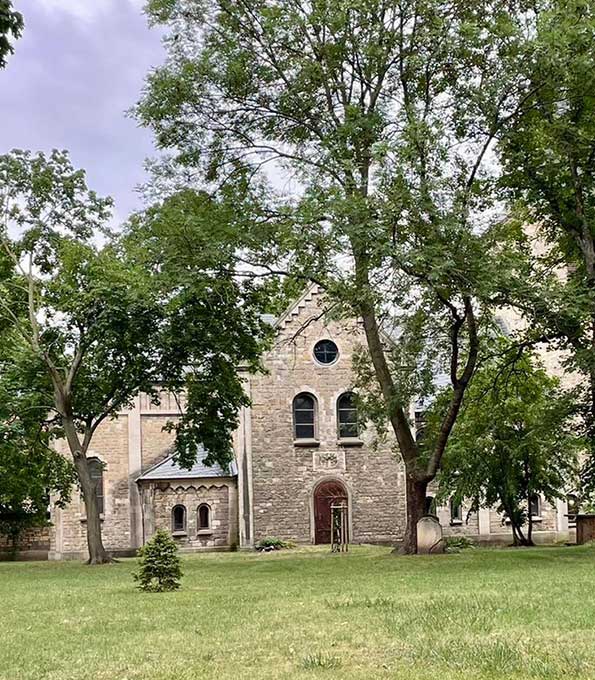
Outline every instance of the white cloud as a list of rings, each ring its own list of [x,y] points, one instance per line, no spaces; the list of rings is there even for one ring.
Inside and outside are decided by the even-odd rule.
[[[89,22],[94,20],[99,15],[113,11],[117,5],[128,4],[140,12],[145,3],[145,0],[23,0],[23,13],[25,13],[28,2],[33,2],[48,12],[60,12],[68,14],[76,19]]]

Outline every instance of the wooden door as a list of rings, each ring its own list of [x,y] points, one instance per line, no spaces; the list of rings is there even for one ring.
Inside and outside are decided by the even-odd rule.
[[[348,499],[346,490],[344,486],[341,482],[333,480],[321,483],[315,488],[314,496],[315,544],[331,544],[331,504],[337,504],[342,501],[347,503]]]

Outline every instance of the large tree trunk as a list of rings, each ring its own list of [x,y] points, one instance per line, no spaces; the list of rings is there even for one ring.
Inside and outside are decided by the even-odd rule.
[[[406,474],[406,512],[407,522],[405,530],[403,544],[395,550],[400,554],[413,554],[417,553],[417,525],[419,521],[425,514],[425,508],[427,485],[426,481],[417,481],[413,474]]]
[[[101,523],[95,485],[91,478],[87,459],[74,424],[70,418],[62,418],[66,437],[79,480],[85,506],[87,543],[89,555],[88,563],[93,565],[114,562],[104,547],[102,539]]]

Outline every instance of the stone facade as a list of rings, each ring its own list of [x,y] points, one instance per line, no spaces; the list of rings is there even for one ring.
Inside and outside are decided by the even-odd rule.
[[[349,497],[351,541],[356,542],[392,543],[399,539],[404,528],[405,507],[403,466],[392,440],[373,450],[373,432],[365,431],[357,441],[340,440],[338,434],[337,399],[353,389],[352,356],[364,341],[362,329],[355,323],[326,322],[321,315],[321,295],[313,288],[278,324],[278,334],[274,347],[266,359],[267,374],[252,377],[250,381],[252,408],[245,414],[250,420],[251,443],[252,515],[255,542],[268,535],[303,543],[314,542],[314,491],[319,483],[334,478],[344,484]],[[300,393],[309,393],[316,399],[316,437],[310,444],[293,440],[293,399]],[[314,358],[313,349],[318,340],[332,339],[339,351],[338,359],[330,365],[322,365]]]
[[[357,322],[325,320],[323,296],[314,286],[276,323],[277,334],[274,346],[264,359],[267,373],[245,376],[245,386],[253,404],[240,412],[240,424],[234,436],[236,465],[232,473],[199,470],[193,478],[184,473],[178,478],[154,478],[171,453],[173,435],[163,430],[166,423],[177,418],[183,405],[166,393],[157,406],[143,394],[135,400],[133,408],[111,421],[103,423],[97,431],[89,454],[105,463],[103,531],[105,547],[116,554],[131,554],[159,528],[174,530],[172,511],[179,504],[187,510],[184,530],[173,532],[184,550],[250,548],[264,537],[273,536],[305,544],[323,540],[328,521],[319,507],[321,489],[334,487],[348,503],[350,540],[356,543],[393,543],[401,538],[405,524],[405,491],[404,468],[394,440],[378,443],[371,427],[351,438],[339,437],[337,400],[353,388],[352,356],[364,342],[363,330]],[[86,554],[84,506],[76,491],[68,508],[52,510],[50,558],[82,557]],[[461,518],[451,518],[449,507],[436,509],[445,535],[466,535],[482,542],[510,541],[511,531],[494,510],[483,510],[470,516],[465,508]],[[534,534],[536,540],[568,539],[567,505],[560,501],[555,508],[543,503]],[[314,437],[295,439],[293,403],[296,396],[305,392],[314,399],[315,420]],[[315,358],[314,347],[321,339],[334,342],[339,356],[326,365]],[[198,507],[204,503],[210,508],[210,526],[201,528],[198,524]]]

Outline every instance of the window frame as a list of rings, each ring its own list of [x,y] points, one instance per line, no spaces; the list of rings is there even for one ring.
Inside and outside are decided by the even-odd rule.
[[[212,511],[211,507],[208,503],[204,502],[198,505],[197,510],[197,534],[206,533],[212,533]],[[207,513],[208,522],[206,527],[201,524],[201,510],[206,509]]]
[[[105,484],[104,473],[107,465],[98,457],[95,456],[87,459],[87,464],[91,480],[95,482],[97,509],[100,516],[105,514]]]
[[[312,355],[315,361],[319,366],[326,367],[336,364],[339,359],[340,355],[340,351],[337,343],[329,338],[322,338],[317,340],[312,349]],[[319,359],[316,354],[316,348],[322,343],[330,343],[335,347],[336,353],[334,359],[331,361],[326,362]],[[325,352],[326,355],[326,349]]]
[[[532,520],[541,519],[542,505],[542,500],[540,494],[532,494],[529,498],[529,512]],[[537,512],[533,512],[533,500],[535,499],[537,507]]]
[[[427,495],[426,494],[424,504],[424,516],[436,516],[437,511],[437,507],[436,500],[435,496]]]
[[[177,504],[172,507],[171,514],[171,530],[173,536],[186,535],[187,533],[187,510],[184,504]],[[178,509],[181,509],[183,513],[182,517],[183,517],[182,523],[183,527],[182,529],[176,529],[176,521],[175,514]]]
[[[295,395],[292,401],[292,412],[293,438],[295,443],[309,443],[318,441],[318,400],[312,393],[304,391]],[[296,413],[299,412],[312,412],[312,422],[302,423],[297,423]],[[296,408],[297,400],[306,397],[312,401],[312,409]],[[298,426],[303,427],[312,427],[312,436],[298,436]]]
[[[358,410],[355,402],[356,398],[356,394],[352,391],[348,391],[339,395],[336,402],[337,435],[340,441],[359,441],[360,437],[360,425],[358,417]],[[355,412],[355,421],[343,422],[340,414],[348,411],[351,412],[351,411]],[[355,434],[345,435],[342,432],[342,426],[352,426],[355,425]],[[341,401],[345,398],[351,398],[351,405],[348,407],[341,407]]]
[[[463,508],[461,502],[455,502],[454,498],[451,497],[449,500],[450,525],[461,525],[464,523],[463,518]],[[459,512],[455,512],[456,509]]]

